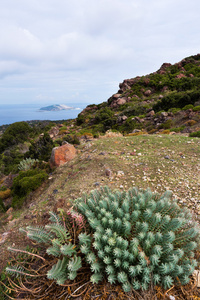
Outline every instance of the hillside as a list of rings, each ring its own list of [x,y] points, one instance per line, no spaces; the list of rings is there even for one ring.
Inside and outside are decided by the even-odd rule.
[[[94,139],[90,141],[84,141],[77,147],[78,153],[75,159],[68,163],[56,169],[49,177],[48,181],[28,197],[24,206],[19,210],[7,213],[3,219],[1,216],[1,233],[4,233],[5,241],[0,244],[1,258],[1,266],[14,257],[11,253],[7,251],[7,246],[14,246],[16,248],[24,249],[27,244],[32,245],[28,239],[24,239],[24,235],[18,231],[19,227],[42,224],[46,224],[49,211],[59,211],[60,208],[66,211],[73,205],[75,199],[79,197],[84,193],[106,185],[113,189],[126,190],[133,186],[144,188],[150,187],[154,191],[162,193],[167,189],[172,190],[180,205],[188,207],[194,212],[198,221],[200,214],[199,206],[200,200],[199,195],[200,190],[199,171],[200,163],[199,159],[200,155],[200,140],[197,138],[191,138],[177,135],[173,136],[159,135],[123,136],[106,134],[108,135],[99,139]],[[122,291],[119,286],[111,286],[105,285],[103,291],[102,284],[96,285],[88,284],[89,291],[87,299],[91,299],[91,295],[101,295],[102,299],[107,299],[104,295],[110,295],[110,299],[116,299],[116,293],[121,293],[120,299],[126,299]],[[192,289],[189,284],[185,289],[180,289],[174,288],[169,292],[169,296],[178,293],[186,300],[186,294],[199,296],[198,290]],[[151,299],[157,292],[155,289],[147,299]],[[58,287],[56,284],[53,290],[50,292],[54,294]]]
[[[60,299],[73,298],[78,300],[83,299],[135,299],[139,300],[148,299],[169,299],[169,295],[185,299],[195,299],[200,297],[200,293],[191,275],[189,283],[183,286],[169,283],[170,288],[164,289],[156,285],[147,291],[133,291],[127,294],[118,283],[112,285],[108,283],[105,276],[103,281],[95,285],[90,282],[91,271],[86,260],[78,273],[78,277],[72,282],[68,280],[66,286],[60,286],[51,280],[46,280],[46,273],[55,262],[57,255],[48,257],[45,247],[32,241],[19,232],[19,228],[46,225],[50,216],[48,212],[53,211],[63,219],[68,218],[65,225],[71,222],[69,216],[76,218],[70,210],[75,205],[76,199],[93,190],[108,186],[112,191],[117,190],[122,192],[134,187],[145,190],[149,188],[160,195],[170,189],[173,193],[173,202],[177,198],[178,208],[189,208],[193,214],[192,221],[200,221],[200,70],[200,54],[185,59],[174,65],[164,63],[158,71],[148,75],[125,80],[119,86],[119,90],[105,102],[98,105],[90,105],[83,110],[76,119],[56,122],[44,121],[18,122],[10,125],[1,127],[0,148],[0,300],[7,299],[3,292],[15,299],[38,299]],[[8,279],[3,270],[9,260],[11,265],[17,256],[21,265],[26,262],[25,268],[37,273],[39,277],[25,283],[26,287],[18,290],[14,284],[15,293],[6,289],[4,284],[9,285]],[[73,144],[75,156],[59,167],[51,166],[49,162],[53,147],[58,149],[68,143]],[[7,250],[7,246],[27,250],[45,257],[45,264],[41,265],[41,258],[28,260],[26,256],[12,254]],[[78,234],[83,228],[78,228],[74,222],[70,230],[71,237],[70,242],[78,243]],[[197,263],[196,269],[200,269],[200,254],[198,248],[194,252]],[[88,223],[84,230],[88,233]],[[78,247],[77,252],[79,256],[81,251]],[[145,261],[149,262],[149,258],[145,257]],[[74,252],[75,247],[69,251]],[[194,242],[192,247],[196,247]]]
[[[145,76],[125,80],[119,84],[119,90],[105,102],[98,105],[90,105],[83,110],[79,115],[77,119],[77,124],[85,128],[90,129],[93,133],[98,132],[104,132],[109,129],[113,129],[125,133],[130,133],[136,130],[144,130],[151,134],[168,128],[171,131],[188,133],[199,130],[200,124],[200,54],[183,59],[181,62],[172,65],[169,63],[164,63],[158,71]]]

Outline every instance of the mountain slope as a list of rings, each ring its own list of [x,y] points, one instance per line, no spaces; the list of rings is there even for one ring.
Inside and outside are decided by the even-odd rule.
[[[119,89],[116,94],[112,95],[107,101],[98,105],[89,105],[80,113],[77,119],[77,124],[96,132],[100,131],[104,132],[109,129],[116,129],[125,133],[129,133],[136,129],[142,129],[151,133],[152,129],[163,129],[178,128],[178,131],[192,132],[199,129],[200,125],[200,117],[199,113],[200,109],[200,53],[194,56],[188,57],[173,65],[165,62],[158,71],[145,76],[128,79],[119,84]],[[187,123],[188,119],[193,122]],[[161,115],[164,110],[165,114]]]

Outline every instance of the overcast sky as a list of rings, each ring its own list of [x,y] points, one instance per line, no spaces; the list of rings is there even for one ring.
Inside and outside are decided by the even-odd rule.
[[[38,103],[42,105],[50,104],[87,103],[99,103],[105,101],[118,90],[119,83],[128,78],[151,73],[159,69],[162,63],[166,62],[175,63],[186,57],[200,53],[200,0],[80,0],[0,0],[0,104],[29,103]]]

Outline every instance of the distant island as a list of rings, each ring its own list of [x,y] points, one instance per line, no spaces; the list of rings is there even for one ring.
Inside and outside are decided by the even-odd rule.
[[[62,105],[56,104],[57,105],[52,105],[45,107],[40,108],[40,111],[56,111],[67,110],[76,109],[80,109],[78,108],[70,107],[66,105]]]

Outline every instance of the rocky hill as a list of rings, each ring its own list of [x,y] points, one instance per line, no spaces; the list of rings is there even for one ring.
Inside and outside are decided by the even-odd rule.
[[[186,132],[188,133],[199,130],[200,126],[200,54],[185,58],[185,59],[173,65],[169,63],[163,63],[159,70],[148,75],[124,80],[119,86],[119,90],[105,102],[98,105],[89,105],[80,113],[77,119],[77,124],[96,132],[104,132],[109,129],[113,129],[118,130],[124,133],[130,133],[136,130],[143,130],[152,133],[166,129],[177,132]]]

